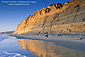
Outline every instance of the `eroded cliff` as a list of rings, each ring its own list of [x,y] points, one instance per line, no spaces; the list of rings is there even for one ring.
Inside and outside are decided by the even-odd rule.
[[[42,33],[46,32],[53,33],[73,33],[78,31],[83,32],[81,31],[85,31],[85,0],[71,0],[73,1],[63,3],[63,4],[58,3],[50,5],[47,7],[42,8],[44,9],[39,10],[36,12],[33,13],[35,14],[28,16],[30,17],[28,17],[18,25],[16,31],[12,34],[18,34],[33,33]]]

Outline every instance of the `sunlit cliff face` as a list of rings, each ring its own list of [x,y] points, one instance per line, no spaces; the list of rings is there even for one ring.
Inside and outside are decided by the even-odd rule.
[[[30,17],[28,17],[18,25],[16,31],[12,34],[19,34],[34,33],[40,33],[38,32],[43,33],[45,33],[47,31],[49,33],[56,33],[56,35],[59,31],[62,35],[64,33],[68,34],[66,33],[73,33],[78,31],[83,32],[81,31],[85,31],[85,0],[73,0],[69,2],[66,2],[63,4],[58,3],[50,5],[47,7],[42,8],[44,9],[39,10],[36,12],[33,13],[35,14],[28,16]],[[70,29],[67,31],[65,30]]]
[[[24,49],[29,50],[29,52],[31,52],[35,54],[36,56],[43,57],[85,57],[85,52],[84,51],[80,51],[67,48],[66,48],[59,46],[58,46],[51,42],[42,41],[38,40],[34,40],[24,39],[17,39],[17,40],[20,44],[23,50]]]

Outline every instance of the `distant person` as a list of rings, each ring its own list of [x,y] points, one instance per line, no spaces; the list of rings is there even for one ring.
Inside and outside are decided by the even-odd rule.
[[[46,38],[48,38],[48,32],[46,32],[45,35]]]

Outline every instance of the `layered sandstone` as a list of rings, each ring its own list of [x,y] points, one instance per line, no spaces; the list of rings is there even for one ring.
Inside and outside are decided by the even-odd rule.
[[[33,13],[35,14],[28,16],[30,17],[28,17],[18,25],[16,31],[15,30],[14,34],[18,34],[31,33],[42,33],[46,32],[53,33],[74,33],[76,31],[81,31],[79,32],[85,31],[85,0],[71,0],[73,1],[63,3],[63,4],[58,3],[50,5],[47,7],[42,8],[44,9],[39,10],[36,12]]]

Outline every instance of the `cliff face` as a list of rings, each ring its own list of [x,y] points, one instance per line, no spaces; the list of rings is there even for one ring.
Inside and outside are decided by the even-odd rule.
[[[44,9],[39,10],[36,12],[33,13],[35,14],[28,16],[30,17],[28,17],[17,26],[17,30],[13,33],[16,34],[31,33],[42,33],[46,32],[53,33],[72,33],[76,31],[85,31],[85,0],[73,0],[69,2],[66,2],[63,4],[58,3],[50,5],[47,7],[42,8]]]

